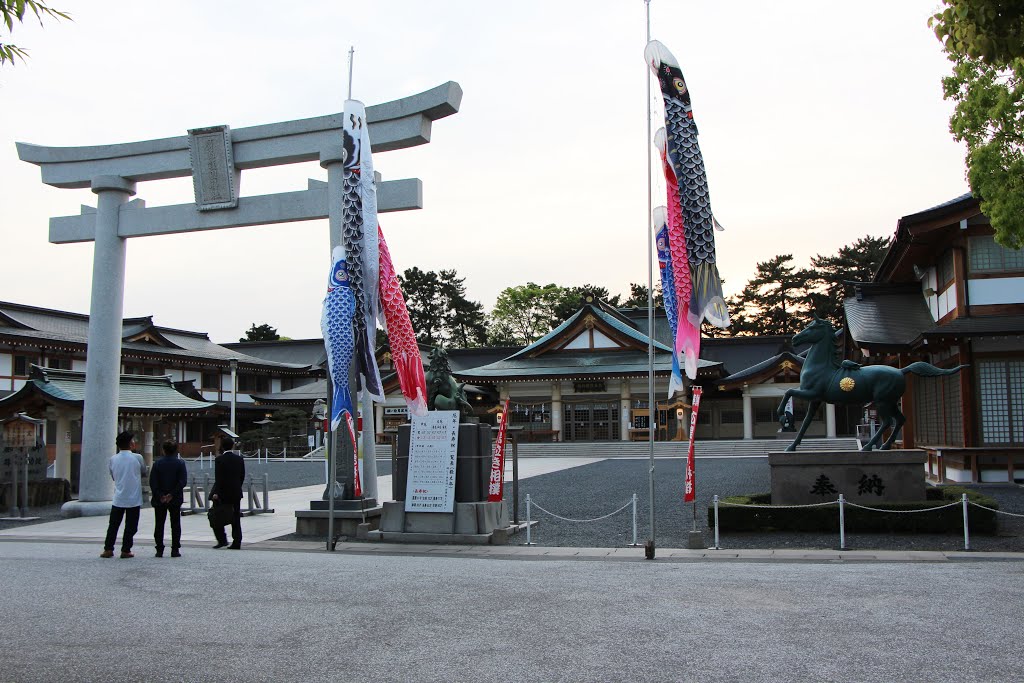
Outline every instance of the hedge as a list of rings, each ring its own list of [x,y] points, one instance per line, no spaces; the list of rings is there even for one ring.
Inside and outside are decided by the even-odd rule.
[[[963,506],[941,507],[960,500],[963,493],[967,493],[969,501],[984,507],[998,509],[997,501],[975,491],[959,487],[949,487],[940,489],[928,488],[925,501],[914,503],[881,503],[869,506],[874,508],[895,511],[889,514],[845,505],[844,509],[845,531],[859,533],[963,533]],[[770,506],[770,493],[722,498],[719,502],[719,528],[723,532],[764,531],[798,531],[839,533],[838,505],[815,507],[756,507],[735,507],[728,504]],[[997,514],[971,505],[968,511],[970,533],[991,535],[997,533]],[[714,527],[714,505],[708,509],[709,529]],[[934,512],[902,513],[896,511],[929,509],[943,508]]]

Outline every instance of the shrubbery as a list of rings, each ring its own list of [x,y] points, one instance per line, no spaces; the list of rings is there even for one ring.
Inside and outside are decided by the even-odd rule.
[[[914,503],[880,503],[869,506],[881,510],[893,510],[889,513],[866,510],[849,505],[844,506],[845,531],[849,532],[870,533],[963,533],[963,512],[961,506],[941,507],[960,500],[963,493],[967,493],[969,501],[986,508],[999,509],[996,501],[976,491],[962,487],[927,488],[925,501]],[[722,498],[719,504],[719,524],[721,532],[765,531],[839,532],[838,505],[815,507],[733,507],[737,505],[770,506],[771,495],[766,493]],[[970,505],[968,512],[970,533],[995,534],[997,529],[997,513]],[[709,505],[708,518],[710,528],[714,526],[714,507]],[[921,510],[929,508],[942,508],[932,512],[907,513],[898,511]]]

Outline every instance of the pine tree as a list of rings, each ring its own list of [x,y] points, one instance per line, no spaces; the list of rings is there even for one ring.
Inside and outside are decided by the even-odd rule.
[[[808,281],[811,275],[808,271],[796,268],[792,264],[792,254],[785,254],[757,264],[756,276],[750,280],[739,295],[729,300],[732,323],[731,330],[734,335],[767,335],[792,334],[799,331],[810,317],[808,313]]]
[[[843,307],[846,282],[865,282],[870,281],[885,255],[888,247],[888,239],[868,235],[857,240],[853,244],[840,248],[838,254],[831,256],[816,255],[810,259],[811,267],[809,283],[814,289],[808,293],[808,303],[811,309],[818,317],[826,319],[837,329],[845,326]]]

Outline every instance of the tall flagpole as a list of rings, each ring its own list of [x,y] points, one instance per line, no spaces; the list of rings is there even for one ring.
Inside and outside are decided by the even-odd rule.
[[[644,69],[646,81],[647,105],[647,133],[646,137],[647,159],[647,235],[648,257],[648,357],[649,364],[648,381],[648,404],[649,408],[648,429],[649,455],[649,520],[650,536],[645,546],[645,558],[655,559],[655,478],[654,443],[657,414],[655,403],[654,374],[654,314],[653,269],[652,180],[652,159],[651,92],[649,67],[645,62]],[[650,20],[650,0],[644,0],[646,12],[646,31],[647,43],[651,41]]]

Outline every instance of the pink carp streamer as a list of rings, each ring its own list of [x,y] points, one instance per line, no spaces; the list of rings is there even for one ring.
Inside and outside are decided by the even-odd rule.
[[[427,395],[426,383],[421,356],[406,304],[388,248],[382,231],[378,224],[379,250],[379,280],[380,310],[383,315],[389,342],[391,356],[398,376],[400,387],[412,415],[423,416],[427,411],[426,399]]]
[[[672,327],[675,336],[674,347],[677,358],[682,354],[684,371],[689,379],[696,380],[701,338],[699,324],[694,323],[689,310],[692,288],[682,209],[676,176],[668,156],[665,129],[658,130],[655,136],[655,144],[660,153],[667,190],[666,224],[668,229],[669,245],[675,288],[677,315],[675,323]]]

